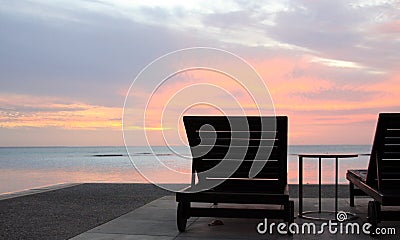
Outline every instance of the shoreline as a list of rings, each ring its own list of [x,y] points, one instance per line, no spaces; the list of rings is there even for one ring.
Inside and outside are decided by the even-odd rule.
[[[70,183],[67,182],[63,183],[59,183],[41,186],[19,190],[11,192],[0,193],[0,201],[3,200],[19,197],[42,193],[50,191],[58,190],[79,185],[86,184],[102,184],[106,185],[111,184],[124,184],[128,185],[131,184],[135,184],[152,185],[161,189],[163,189],[158,186],[174,186],[174,189],[178,189],[186,187],[187,185],[180,183],[160,183],[156,185],[152,183],[147,182],[134,182],[136,183],[128,182],[92,182]],[[318,184],[303,183],[303,193],[305,197],[311,198],[315,197],[310,193],[315,193],[318,189]],[[348,190],[348,184],[338,184],[339,196],[342,197],[349,197]],[[335,184],[321,184],[322,188],[322,191],[328,191],[326,196],[330,197],[334,197],[332,190],[334,189]],[[298,197],[298,184],[288,184],[289,187],[290,197]],[[171,194],[175,194],[172,191]]]
[[[0,201],[3,200],[8,199],[25,196],[30,195],[37,194],[49,191],[57,190],[82,184],[85,184],[83,183],[55,183],[57,184],[52,184],[40,186],[32,188],[27,188],[25,189],[8,192],[0,193]]]

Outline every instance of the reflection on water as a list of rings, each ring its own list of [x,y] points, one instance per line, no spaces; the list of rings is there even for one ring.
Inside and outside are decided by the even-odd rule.
[[[11,192],[42,186],[68,182],[83,182],[146,183],[148,178],[157,183],[190,183],[191,162],[189,149],[185,147],[174,147],[173,152],[165,147],[154,147],[150,150],[145,147],[130,147],[128,154],[124,147],[47,147],[45,148],[0,148],[0,193]],[[298,183],[298,161],[296,153],[319,153],[334,152],[357,153],[368,153],[371,146],[344,146],[293,146],[289,147],[288,164],[288,181],[292,184]],[[353,159],[342,159],[339,163],[339,183],[347,183],[345,176],[347,169],[363,169],[367,167],[368,161],[368,155]],[[318,177],[318,159],[304,159],[304,183],[317,183]],[[334,159],[324,159],[322,167],[322,180],[323,184],[334,183]],[[140,169],[145,178],[132,165]],[[182,155],[177,157],[174,152]],[[129,155],[133,161],[131,163]]]
[[[126,183],[145,182],[145,180],[133,169],[125,171],[113,172],[95,172],[84,170],[80,171],[76,170],[72,171],[64,170],[45,170],[9,169],[0,169],[0,193],[5,193],[18,191],[28,189],[44,186],[65,183],[79,183],[86,182],[84,183],[97,182],[107,182],[118,183],[122,182]]]

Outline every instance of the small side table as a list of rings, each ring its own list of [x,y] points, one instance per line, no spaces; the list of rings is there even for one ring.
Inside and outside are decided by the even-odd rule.
[[[298,216],[302,218],[316,220],[337,220],[338,206],[338,160],[344,158],[353,158],[358,157],[358,154],[348,153],[339,154],[323,153],[306,153],[304,154],[297,154],[299,158],[299,214]],[[321,208],[321,160],[324,159],[330,159],[328,158],[335,159],[335,209],[334,213],[335,215],[335,219],[331,219],[312,217],[305,215],[312,213],[333,213],[330,211],[322,211]],[[319,172],[319,206],[318,211],[308,211],[304,212],[303,209],[303,158],[319,158],[318,174]],[[353,217],[348,219],[348,220],[356,218],[355,214],[348,212],[345,213]]]

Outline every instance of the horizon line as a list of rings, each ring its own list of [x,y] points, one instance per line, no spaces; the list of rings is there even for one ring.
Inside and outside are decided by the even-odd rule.
[[[81,148],[99,147],[97,148],[106,147],[157,147],[167,147],[169,146],[161,145],[149,145],[151,146],[145,145],[126,146],[122,145],[89,145],[81,146],[69,145],[71,146],[65,145],[46,145],[42,146],[38,145],[38,146],[27,145],[25,146],[0,146],[0,148],[52,148],[50,147],[57,148],[76,148],[83,147]],[[372,146],[372,144],[288,144],[288,146]],[[190,146],[184,145],[172,145],[168,147],[188,147]]]

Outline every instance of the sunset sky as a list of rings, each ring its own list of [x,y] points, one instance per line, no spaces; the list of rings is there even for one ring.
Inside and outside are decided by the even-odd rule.
[[[261,76],[270,92],[277,114],[289,116],[289,144],[371,144],[378,112],[400,112],[400,1],[280,1],[170,1],[84,0],[80,1],[62,0],[34,0],[0,1],[0,146],[86,146],[123,145],[122,130],[122,110],[126,94],[132,82],[140,71],[155,59],[172,51],[192,47],[209,47],[221,49],[234,53],[250,63]],[[196,84],[206,78],[221,83],[223,87],[237,97],[243,105],[248,106],[248,99],[223,77],[215,73],[196,72],[184,74],[171,80],[170,86],[155,97],[152,103],[155,109],[164,107],[164,97],[176,92],[188,83]],[[175,123],[169,123],[162,128],[158,123],[161,114],[149,114],[149,131],[158,136],[161,132],[176,133],[182,127]],[[145,145],[146,141],[141,134],[143,127],[140,116],[128,131],[136,136],[134,145]],[[221,101],[218,93],[204,91],[203,95],[210,101],[214,100],[227,107],[231,103]],[[214,111],[198,108],[198,113],[214,115]],[[167,114],[180,116],[181,112],[175,111],[172,105]],[[137,94],[148,95],[148,89],[134,89]],[[181,140],[176,137],[171,144],[182,144]],[[152,144],[163,144],[161,140]]]

